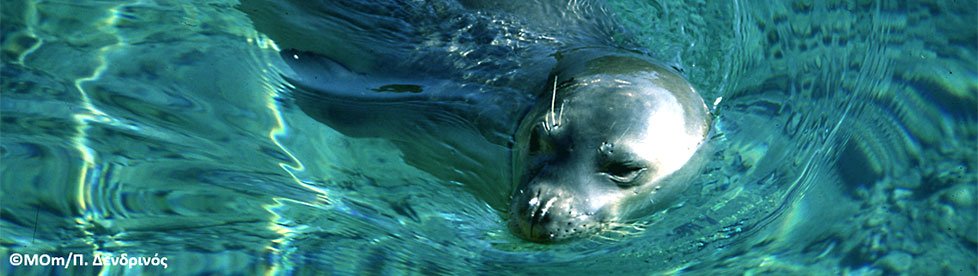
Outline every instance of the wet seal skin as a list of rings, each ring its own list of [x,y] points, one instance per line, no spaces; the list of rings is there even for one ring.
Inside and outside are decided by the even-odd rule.
[[[514,182],[519,184],[512,194],[508,225],[514,233],[528,240],[538,242],[554,242],[592,234],[616,223],[622,223],[662,208],[689,182],[671,176],[686,165],[703,142],[710,128],[710,114],[705,104],[688,82],[675,71],[635,55],[598,49],[565,53],[551,77],[550,99],[540,100],[523,119],[517,132],[513,158]]]
[[[493,1],[463,1],[462,6],[420,7],[340,1],[342,5],[301,2],[247,0],[241,6],[255,24],[255,28],[274,41],[290,70],[282,75],[291,86],[289,97],[304,114],[349,137],[385,138],[399,148],[404,162],[448,183],[458,184],[499,212],[515,236],[537,243],[551,243],[589,236],[640,219],[669,206],[672,199],[686,187],[697,170],[696,154],[710,129],[710,114],[700,95],[678,72],[643,55],[590,37],[603,37],[615,28],[578,23],[578,17],[553,17],[551,11],[567,3],[555,2],[542,7],[505,6]],[[519,48],[491,44],[512,29],[522,38],[532,34],[532,28],[494,28],[497,20],[473,21],[463,29],[439,23],[485,13],[515,14],[531,20],[526,26],[543,28],[566,27],[576,35],[561,39],[540,39]],[[456,34],[445,49],[463,48],[487,55],[485,59],[448,59],[438,50],[409,37],[438,38]],[[322,14],[366,14],[358,17],[321,17]],[[593,17],[602,17],[599,5],[585,5],[593,8]],[[397,26],[368,31],[375,24]],[[281,9],[306,14],[282,14]]]

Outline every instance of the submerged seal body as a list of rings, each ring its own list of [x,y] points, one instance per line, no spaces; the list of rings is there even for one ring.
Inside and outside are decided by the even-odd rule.
[[[305,114],[350,137],[378,137],[390,140],[401,150],[405,162],[443,180],[460,184],[500,212],[515,235],[534,242],[553,242],[592,234],[616,223],[628,222],[665,206],[670,197],[686,185],[675,173],[689,161],[709,130],[710,120],[706,107],[691,85],[676,71],[649,58],[604,40],[617,30],[599,4],[583,4],[555,18],[552,10],[567,8],[567,3],[556,1],[530,7],[475,1],[433,1],[433,5],[407,5],[397,2],[336,1],[327,3],[243,0],[240,9],[249,14],[257,29],[273,40],[291,71],[282,75],[292,88],[291,99]],[[520,26],[511,18],[524,18],[532,22]],[[569,34],[556,40],[550,34]]]
[[[709,113],[702,99],[688,82],[675,71],[634,54],[606,49],[593,49],[566,53],[551,78],[554,84],[548,100],[540,100],[523,119],[517,132],[513,158],[514,182],[519,184],[512,195],[509,224],[514,233],[532,241],[551,242],[592,233],[608,224],[630,220],[664,206],[674,194],[683,188],[686,181],[668,178],[687,163],[703,141],[709,129]]]

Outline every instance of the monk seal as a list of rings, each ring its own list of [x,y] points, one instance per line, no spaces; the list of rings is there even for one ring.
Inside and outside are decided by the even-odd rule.
[[[460,185],[498,211],[515,235],[534,242],[557,242],[590,235],[611,225],[636,219],[663,207],[686,184],[677,174],[703,141],[710,124],[709,112],[695,90],[678,72],[640,53],[604,40],[617,30],[599,5],[582,5],[561,17],[552,17],[551,11],[566,4],[556,1],[539,7],[507,6],[493,2],[466,1],[460,6],[448,0],[437,5],[405,5],[401,3],[346,1],[323,3],[304,1],[248,1],[242,1],[241,10],[249,14],[257,30],[273,40],[289,70],[281,74],[290,87],[288,97],[303,113],[345,135],[355,137],[384,138],[398,147],[404,162],[448,183]],[[521,27],[494,13],[515,15],[538,20]],[[558,33],[566,26],[569,35],[556,40],[547,34]]]
[[[710,114],[702,99],[685,79],[672,69],[658,64],[639,55],[605,48],[573,51],[565,54],[550,78],[553,84],[549,99],[539,101],[523,119],[517,132],[513,158],[514,183],[519,183],[512,196],[509,219],[509,225],[513,232],[529,240],[539,242],[553,242],[593,233],[609,223],[626,221],[649,213],[664,206],[688,181],[667,178],[687,163],[703,142],[710,128]]]

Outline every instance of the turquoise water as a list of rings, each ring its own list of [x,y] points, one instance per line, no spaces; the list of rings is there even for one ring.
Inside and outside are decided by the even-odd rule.
[[[6,1],[2,3],[0,99],[0,249],[2,274],[170,272],[174,273],[420,273],[429,274],[598,272],[602,273],[978,275],[978,11],[975,1],[911,3],[872,2],[684,3],[621,0],[603,6],[609,17],[587,18],[588,3],[569,3],[562,19],[439,0],[431,3],[326,3],[317,8],[283,6],[271,13],[252,10],[233,1],[136,2]],[[434,74],[516,88],[533,60],[558,45],[582,39],[561,30],[569,21],[586,26],[612,26],[614,35],[603,42],[638,49],[682,69],[717,115],[704,170],[673,207],[616,232],[564,244],[542,245],[522,241],[508,232],[503,216],[482,195],[406,164],[396,144],[384,139],[347,137],[308,117],[292,101],[290,84],[282,78],[293,73],[277,51],[305,42],[324,51],[348,51],[352,61],[426,64]],[[13,266],[12,254],[166,256],[168,267]],[[283,17],[300,26],[326,26],[325,30],[288,35],[287,30],[262,28],[257,22]],[[386,26],[369,33],[327,31],[343,20]],[[385,47],[352,50],[335,41],[365,41]],[[406,56],[404,49],[423,42],[427,52]],[[509,164],[485,164],[485,170]],[[412,25],[411,35],[398,31]]]

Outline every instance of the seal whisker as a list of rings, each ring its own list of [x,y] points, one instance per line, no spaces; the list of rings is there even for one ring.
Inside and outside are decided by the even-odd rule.
[[[606,222],[605,225],[605,229],[599,232],[595,237],[610,241],[618,241],[628,236],[633,235],[640,233],[645,230],[644,226],[633,223]]]
[[[616,242],[620,240],[618,239],[604,235],[595,235],[594,238],[600,239],[604,241],[612,242]]]
[[[558,118],[556,123],[558,126],[561,125],[562,121],[562,117],[564,109],[564,104],[566,103],[562,101],[562,102]]]
[[[557,122],[556,115],[554,110],[555,108],[555,104],[557,85],[558,75],[554,75],[554,81],[551,100],[550,117],[550,124],[555,125],[556,125],[555,122]]]
[[[615,141],[616,145],[617,144],[623,139],[626,134],[628,134],[632,126],[633,125],[629,125],[626,129]]]

